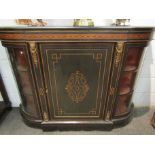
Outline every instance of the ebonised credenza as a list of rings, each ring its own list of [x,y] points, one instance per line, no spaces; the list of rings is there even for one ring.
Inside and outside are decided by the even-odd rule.
[[[96,28],[95,27],[91,28],[36,28],[31,27],[27,28],[0,28],[0,40],[2,41],[2,45],[8,49],[10,60],[11,61],[19,88],[22,101],[20,107],[21,114],[27,124],[40,127],[44,129],[112,129],[112,127],[125,124],[132,118],[133,106],[131,99],[133,92],[134,84],[142,54],[150,39],[152,30],[151,28],[118,27]]]

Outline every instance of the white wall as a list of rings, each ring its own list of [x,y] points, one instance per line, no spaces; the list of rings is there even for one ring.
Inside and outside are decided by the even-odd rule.
[[[11,64],[9,59],[7,50],[1,45],[1,41],[0,43],[0,72],[2,76],[2,78],[4,82],[7,92],[13,107],[18,107],[21,101],[19,94],[18,88],[17,87],[17,83],[16,83],[14,75]]]
[[[135,90],[133,97],[133,99],[132,99],[135,104],[135,106],[155,106],[155,32],[154,35],[153,39],[145,50],[143,60],[141,63],[140,70],[136,81]],[[21,101],[19,93],[17,86],[12,69],[10,63],[7,50],[3,47],[2,47],[0,43],[0,71],[6,87],[7,91],[13,107],[18,107]],[[139,20],[136,24],[136,22],[134,19],[132,22],[133,25],[144,25],[149,22],[150,26],[154,24],[155,27],[155,20]],[[9,25],[14,25],[14,22],[11,22],[8,20],[5,22],[3,19],[3,24],[4,22],[6,23],[2,25],[7,25],[6,22],[8,22],[13,23]],[[61,23],[58,19],[57,21],[59,24],[60,27]],[[71,22],[71,20],[68,20],[68,22],[72,23]],[[1,21],[0,23],[2,23],[2,19]],[[65,23],[67,26],[67,22]],[[53,26],[55,26],[54,23]]]
[[[143,61],[141,63],[140,68],[136,82],[135,87],[135,91],[133,97],[133,101],[135,104],[135,106],[155,106],[155,37],[154,40],[151,41],[149,45],[145,50],[144,52]]]

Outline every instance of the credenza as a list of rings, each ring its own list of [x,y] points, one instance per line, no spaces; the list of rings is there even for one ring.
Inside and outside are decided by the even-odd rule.
[[[152,30],[151,28],[121,27],[111,26],[113,27],[78,27],[60,27],[56,28],[48,27],[37,27],[1,28],[0,31],[0,40],[2,41],[2,45],[7,48],[18,85],[22,101],[20,107],[20,111],[24,121],[29,125],[42,128],[43,130],[68,129],[82,129],[86,130],[97,129],[111,129],[116,126],[128,124],[127,123],[131,120],[133,111],[133,104],[131,101],[134,89],[134,84],[143,52],[150,39]]]

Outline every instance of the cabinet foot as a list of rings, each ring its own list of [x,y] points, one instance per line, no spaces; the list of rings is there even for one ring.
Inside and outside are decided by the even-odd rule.
[[[20,112],[23,119],[24,123],[30,127],[37,128],[41,128],[41,120],[39,120],[35,118],[34,117],[29,115],[23,110],[21,104],[19,110],[20,108]]]
[[[114,126],[115,128],[122,127],[126,125],[132,120],[134,111],[134,106],[132,103],[130,111],[126,114],[123,116],[121,116],[112,120],[114,124]]]
[[[89,131],[93,130],[108,131],[112,130],[114,128],[120,127],[125,125],[130,122],[131,118],[132,120],[133,112],[133,107],[132,107],[130,112],[125,116],[120,118],[114,119],[112,121],[96,120],[90,120],[92,121],[87,120],[83,121],[79,120],[75,121],[69,120],[56,120],[45,122],[46,121],[37,120],[29,115],[28,115],[23,111],[21,107],[20,106],[20,111],[22,116],[25,123],[26,124],[31,127],[38,128],[44,129],[42,130],[45,131],[53,131],[57,130],[62,131],[67,131],[72,130],[77,131],[82,130]]]

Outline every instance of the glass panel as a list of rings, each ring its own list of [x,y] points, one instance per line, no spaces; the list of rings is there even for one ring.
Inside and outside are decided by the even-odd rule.
[[[24,94],[27,94],[32,95],[32,90],[30,82],[29,77],[27,72],[19,72],[20,79],[22,79],[21,82],[22,87]]]
[[[19,71],[27,71],[27,63],[25,58],[25,54],[23,50],[24,49],[15,49],[14,54],[15,54],[17,67]]]
[[[35,105],[35,99],[34,99],[30,77],[28,70],[28,63],[26,58],[25,49],[19,48],[15,48],[14,50],[15,62],[18,73],[19,80],[21,87],[23,96],[22,97],[24,107],[26,112],[28,112],[28,113],[36,116],[37,114],[36,108]]]
[[[17,61],[16,62],[17,68],[19,75],[19,76],[21,80],[21,84],[23,91],[24,94],[28,94],[32,95],[32,89],[30,81],[28,72],[27,67],[27,63],[24,51],[22,49],[18,48],[17,48],[13,51],[15,51],[15,56]]]
[[[133,85],[135,78],[136,73],[134,72],[123,72],[123,73],[120,79],[119,89],[119,93],[120,95],[129,93],[132,89],[133,87]]]
[[[123,70],[128,71],[137,69],[139,62],[142,52],[142,48],[136,47],[130,47],[128,51],[128,52],[125,62],[126,62],[125,67],[125,69]]]
[[[29,95],[25,95],[25,99],[27,104],[26,103],[25,108],[29,113],[34,114],[36,114],[37,113],[36,108],[32,105],[35,105],[33,96]]]
[[[130,104],[131,94],[126,94],[128,95],[124,95],[118,96],[117,101],[117,105],[115,113],[115,117],[117,115],[121,115],[128,112],[128,109]]]

